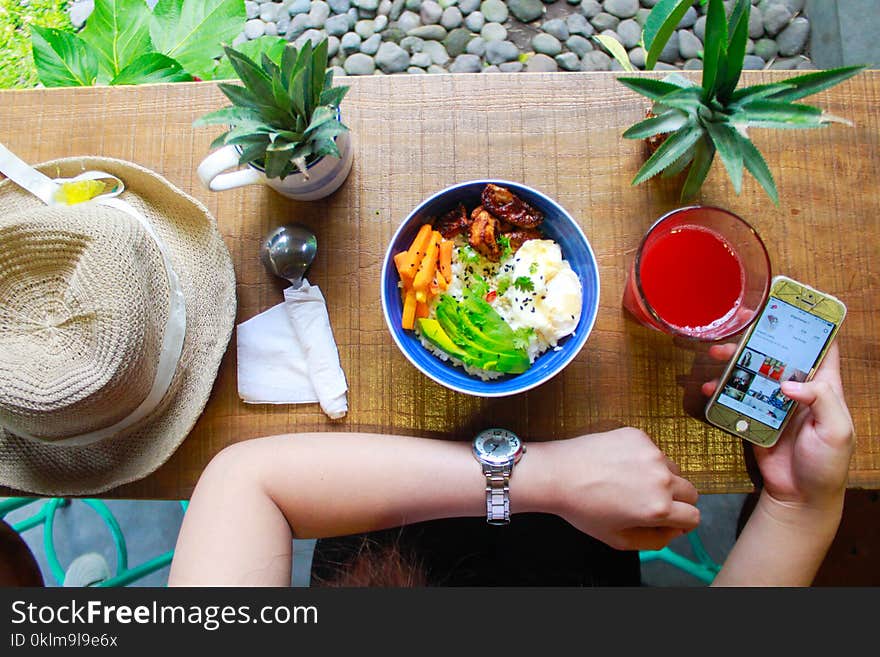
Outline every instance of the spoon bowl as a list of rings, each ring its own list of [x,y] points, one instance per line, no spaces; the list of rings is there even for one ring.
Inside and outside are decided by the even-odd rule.
[[[302,284],[303,277],[314,259],[317,251],[317,240],[315,235],[306,227],[296,224],[287,224],[279,227],[270,232],[262,242],[260,258],[267,270],[274,275],[289,281],[294,289],[299,288]]]

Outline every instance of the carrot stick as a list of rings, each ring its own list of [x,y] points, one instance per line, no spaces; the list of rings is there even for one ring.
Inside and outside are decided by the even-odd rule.
[[[437,254],[439,242],[441,237],[439,232],[432,231],[425,254],[418,269],[413,283],[413,287],[416,293],[418,301],[427,301],[427,294],[428,288],[435,275],[437,260]]]
[[[394,261],[399,275],[402,281],[406,284],[411,284],[415,273],[415,267],[413,264],[408,251],[402,251],[394,256]]]
[[[421,302],[416,302],[415,318],[429,318],[429,309],[427,303]]]
[[[408,290],[405,295],[402,319],[402,328],[411,330],[414,328],[416,309],[416,296],[414,290]]]
[[[451,282],[452,278],[451,263],[454,244],[451,240],[443,240],[439,246],[439,268],[443,278],[445,278],[446,282]]]

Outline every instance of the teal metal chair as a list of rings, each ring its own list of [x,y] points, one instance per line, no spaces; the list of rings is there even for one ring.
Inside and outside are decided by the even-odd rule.
[[[116,573],[110,578],[94,585],[98,587],[126,586],[170,564],[174,554],[173,549],[134,567],[128,567],[128,552],[124,536],[118,522],[104,502],[96,499],[79,499],[73,500],[65,498],[36,499],[32,498],[10,498],[0,501],[0,519],[4,519],[6,515],[17,509],[42,502],[42,506],[32,515],[9,526],[19,533],[42,525],[45,554],[53,578],[58,585],[62,585],[65,577],[65,568],[60,564],[54,544],[54,523],[57,510],[74,502],[81,502],[95,511],[108,528],[115,546],[116,554]],[[180,501],[181,507],[185,512],[188,505],[187,501]]]
[[[722,567],[710,557],[696,531],[691,531],[686,535],[696,560],[690,559],[674,551],[668,547],[655,551],[641,551],[639,555],[641,564],[656,561],[661,561],[671,565],[694,577],[707,585],[712,583],[715,577]]]

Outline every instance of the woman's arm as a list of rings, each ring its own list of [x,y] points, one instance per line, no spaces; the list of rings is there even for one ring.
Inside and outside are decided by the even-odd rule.
[[[844,399],[839,370],[839,355],[837,346],[833,344],[814,380],[808,383],[785,382],[782,386],[783,393],[798,402],[800,407],[777,444],[770,448],[754,447],[754,453],[764,480],[764,486],[757,505],[714,583],[718,585],[777,586],[810,586],[836,533],[841,518],[849,464],[854,446],[853,425]],[[722,360],[730,359],[735,348],[734,344],[712,348],[713,355]],[[711,394],[717,382],[706,384],[704,391]]]
[[[485,515],[485,480],[468,443],[383,435],[319,433],[269,437],[240,443],[224,450],[209,464],[196,487],[180,533],[169,579],[171,585],[289,585],[291,564],[291,538],[309,538],[351,534],[446,517]],[[511,477],[511,509],[514,513],[536,511],[559,514],[580,529],[616,547],[632,549],[658,548],[698,523],[695,488],[675,473],[675,468],[644,434],[634,429],[621,430],[550,443],[532,443]]]

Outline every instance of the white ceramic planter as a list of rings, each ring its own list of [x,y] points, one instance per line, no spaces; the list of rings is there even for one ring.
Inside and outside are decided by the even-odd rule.
[[[349,175],[353,161],[350,132],[345,132],[335,138],[341,157],[324,156],[307,166],[308,178],[300,172],[281,179],[266,177],[262,169],[252,164],[243,169],[227,172],[230,169],[238,167],[240,152],[237,146],[227,145],[210,154],[202,161],[197,170],[198,175],[205,186],[214,191],[222,191],[251,184],[265,184],[289,199],[308,201],[321,199],[335,192],[343,183]]]

